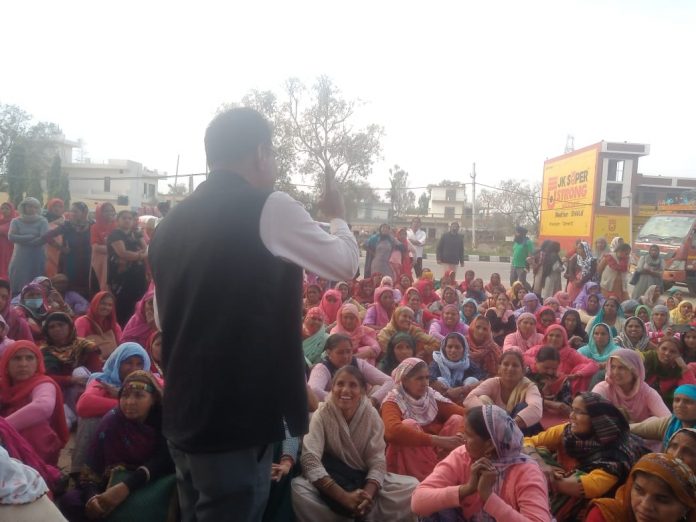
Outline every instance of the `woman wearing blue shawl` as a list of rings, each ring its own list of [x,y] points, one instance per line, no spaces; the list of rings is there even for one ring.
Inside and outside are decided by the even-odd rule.
[[[605,301],[601,308],[600,312],[596,315],[594,319],[587,324],[586,330],[589,334],[596,324],[603,323],[610,327],[612,339],[616,337],[623,332],[624,324],[626,320],[623,310],[619,301],[615,298],[609,296]]]
[[[589,389],[592,390],[597,383],[604,381],[606,374],[606,365],[613,352],[621,347],[615,344],[610,325],[601,322],[594,325],[589,334],[589,342],[577,350],[580,354],[593,360],[600,366],[600,370],[593,377],[590,382]]]

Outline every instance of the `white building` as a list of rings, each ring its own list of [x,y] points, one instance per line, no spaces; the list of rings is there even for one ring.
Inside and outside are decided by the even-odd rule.
[[[451,220],[461,219],[466,212],[465,208],[467,200],[466,196],[465,187],[456,185],[448,186],[441,186],[429,185],[430,197],[428,213],[431,217],[440,218]]]

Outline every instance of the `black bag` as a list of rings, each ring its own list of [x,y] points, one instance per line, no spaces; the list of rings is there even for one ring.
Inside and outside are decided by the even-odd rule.
[[[327,472],[334,481],[342,488],[346,491],[351,492],[363,487],[365,483],[367,475],[367,471],[356,470],[347,466],[344,462],[330,454],[325,452],[322,458],[322,463]],[[320,496],[332,511],[342,516],[350,517],[354,515],[342,505],[333,499],[320,492]]]
[[[640,271],[636,270],[633,274],[629,282],[630,285],[634,286],[638,283],[640,275]]]

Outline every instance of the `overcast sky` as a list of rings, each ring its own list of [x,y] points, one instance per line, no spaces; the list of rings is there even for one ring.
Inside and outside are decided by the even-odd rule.
[[[696,177],[696,2],[690,0],[437,2],[373,1],[192,2],[124,1],[107,3],[90,1],[36,2],[25,0],[2,4],[4,51],[0,71],[0,102],[18,104],[38,119],[58,122],[70,139],[82,138],[91,159],[128,158],[173,174],[179,153],[181,173],[203,171],[205,163],[202,141],[205,127],[221,102],[238,101],[250,88],[280,90],[285,79],[293,75],[310,84],[317,75],[328,74],[349,98],[365,100],[359,119],[384,125],[383,156],[369,181],[375,186],[386,186],[389,166],[397,163],[409,172],[412,186],[422,186],[445,178],[465,181],[475,160],[480,182],[493,184],[505,178],[541,179],[544,159],[562,154],[568,133],[574,136],[577,149],[604,139],[651,144],[651,154],[639,164],[643,173]]]

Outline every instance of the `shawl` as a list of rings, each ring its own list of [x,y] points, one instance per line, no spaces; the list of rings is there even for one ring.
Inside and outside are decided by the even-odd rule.
[[[601,498],[592,500],[590,505],[598,508],[606,522],[631,522],[635,520],[631,502],[631,493],[637,471],[659,478],[667,484],[672,493],[680,503],[687,507],[688,511],[687,516],[680,519],[686,522],[696,522],[696,478],[691,470],[683,461],[670,455],[661,453],[649,453],[641,458],[632,468],[626,484],[619,489],[614,498]]]
[[[640,302],[648,308],[651,308],[658,304],[659,296],[655,298],[655,290],[657,289],[657,285],[650,285],[646,291],[640,298]]]
[[[117,342],[121,339],[122,331],[117,321],[115,305],[112,308],[111,316],[105,317],[99,317],[98,310],[102,300],[106,297],[111,297],[115,304],[115,302],[115,297],[110,292],[104,291],[99,291],[92,299],[88,311],[84,317],[89,320],[91,324],[97,326],[102,333],[113,330]]]
[[[629,299],[621,302],[621,308],[625,315],[629,315],[631,316],[635,315],[635,309],[641,304],[637,300]]]
[[[65,210],[65,204],[63,200],[58,198],[52,198],[47,202],[46,207],[46,211],[44,215],[48,222],[50,223],[54,221],[63,217],[63,214],[54,214],[50,209],[56,204],[60,204]]]
[[[583,326],[580,315],[578,311],[574,309],[567,309],[561,318],[560,324],[565,328],[565,319],[569,316],[574,316],[576,320],[576,326],[574,332],[567,332],[568,337],[577,336],[585,340],[587,334]]]
[[[572,303],[571,304],[570,294],[567,292],[561,291],[559,291],[554,294],[554,298],[559,302],[560,306],[564,308],[568,308],[571,307]]]
[[[649,327],[651,331],[656,332],[660,332],[669,325],[671,324],[671,318],[669,310],[665,305],[659,304],[654,306],[650,314],[650,320]],[[655,313],[663,313],[667,315],[667,321],[660,329],[655,325],[653,317]],[[638,309],[635,311],[638,312]]]
[[[10,201],[3,203],[0,206],[8,206],[10,210],[9,217],[5,218],[3,214],[0,211],[0,226],[11,222],[15,218],[19,216],[13,204]]]
[[[390,322],[390,315],[388,311],[383,307],[380,300],[383,293],[387,292],[391,292],[393,296],[393,289],[389,287],[380,287],[375,290],[374,295],[374,299],[373,306],[376,312],[375,323],[377,326],[386,325]]]
[[[617,345],[623,348],[633,350],[637,350],[642,352],[646,350],[650,342],[650,341],[645,324],[637,317],[634,316],[627,319],[624,325],[624,328],[620,334],[614,340]],[[626,326],[632,322],[636,322],[640,324],[642,331],[641,339],[634,343],[628,336],[626,332]]]
[[[638,305],[634,311],[634,316],[638,317],[638,315],[641,310],[645,310],[649,318],[651,317],[652,313],[651,309],[646,305]]]
[[[336,317],[336,324],[332,329],[330,333],[333,334],[339,333],[350,337],[354,350],[355,350],[362,346],[361,342],[366,336],[374,339],[376,345],[376,331],[361,324],[358,308],[352,304],[345,304],[340,307]],[[351,331],[347,330],[343,323],[342,317],[345,313],[352,315],[356,318],[358,327]]]
[[[332,289],[326,291],[322,296],[320,306],[326,315],[328,324],[333,324],[336,320],[337,313],[342,304],[342,296],[339,290]],[[334,297],[334,302],[329,302],[328,297]]]
[[[38,212],[35,214],[30,216],[26,214],[26,205],[34,205],[40,210],[41,206],[40,202],[36,198],[30,197],[26,197],[18,206],[19,218],[22,222],[27,223],[34,223],[42,219],[46,219]]]
[[[389,339],[386,350],[386,353],[384,357],[380,362],[379,366],[381,371],[388,375],[390,375],[399,364],[395,355],[394,350],[397,345],[403,342],[407,343],[411,347],[414,357],[417,349],[416,339],[408,333],[403,332],[398,332]]]
[[[315,364],[321,361],[321,359],[328,336],[324,328],[319,328],[319,330],[305,339],[303,341],[303,353],[310,364]]]
[[[122,384],[119,372],[121,363],[130,357],[135,356],[139,356],[143,361],[143,371],[150,371],[151,361],[145,349],[139,344],[132,342],[125,342],[113,351],[106,360],[102,372],[96,372],[91,374],[89,381],[96,380],[104,384],[120,388]]]
[[[620,348],[615,344],[611,334],[611,328],[604,323],[597,323],[592,328],[589,335],[588,344],[578,349],[579,353],[597,362],[606,362],[612,354],[615,351]],[[598,326],[603,326],[608,330],[609,336],[608,343],[601,354],[599,351],[593,335],[595,330]]]
[[[693,305],[688,301],[682,301],[669,313],[672,324],[677,325],[685,325],[690,323],[693,319],[693,312],[691,316],[687,316],[682,309],[690,305],[691,305],[693,311]]]
[[[44,343],[40,348],[50,373],[60,373],[61,368],[66,366],[73,370],[78,367],[86,365],[87,359],[90,354],[98,351],[98,348],[93,342],[77,337],[76,329],[72,320],[68,315],[62,312],[53,312],[48,315],[43,323],[42,331],[44,339]],[[69,325],[70,331],[66,344],[62,346],[55,345],[48,332],[49,323],[59,321]]]
[[[350,468],[367,472],[367,479],[373,480],[381,485],[387,472],[385,455],[384,426],[380,416],[367,397],[363,395],[356,411],[350,421],[346,421],[344,415],[336,405],[332,395],[327,401],[320,403],[319,407],[312,417],[308,434],[304,437],[302,454],[300,458],[303,472],[311,483],[329,475],[322,463],[323,454],[327,453],[338,459]]]
[[[90,232],[91,244],[105,245],[108,236],[116,227],[116,221],[107,221],[104,215],[104,209],[105,205],[112,205],[109,203],[102,203],[97,205],[95,212],[95,222],[91,227]]]
[[[409,294],[413,293],[413,292],[417,293],[420,298],[420,291],[415,287],[411,286],[406,289],[402,294],[402,296],[401,300],[399,304],[402,306],[408,306]],[[421,305],[422,307],[422,302]]]
[[[646,375],[646,380],[652,381],[649,385],[658,392],[670,409],[673,401],[673,397],[676,390],[668,389],[663,389],[661,385],[663,381],[676,381],[682,378],[683,372],[680,366],[668,367],[659,361],[657,350],[649,350],[644,353],[644,363]],[[674,342],[678,345],[678,340]]]
[[[0,445],[0,506],[18,506],[31,504],[46,494],[48,490],[47,486],[40,474],[35,470],[18,459],[11,458],[6,450]],[[22,518],[20,514],[16,514]]]
[[[581,278],[583,279],[590,276],[592,269],[593,264],[595,261],[594,257],[593,257],[590,245],[585,241],[580,241],[579,246],[581,246],[583,250],[585,257],[576,254],[576,265],[580,268],[581,272]]]
[[[594,288],[600,289],[599,283],[594,282],[589,282],[585,284],[573,303],[575,308],[586,310],[587,304],[587,299],[590,294],[590,290]],[[604,302],[604,298],[602,294],[598,293],[600,308],[602,307]]]
[[[515,311],[515,317],[518,318],[523,312],[535,313],[539,307],[539,299],[537,295],[530,292],[525,295],[523,299],[524,306],[521,308]],[[532,308],[531,306],[532,302],[536,304]]]
[[[621,260],[617,258],[615,253],[604,255],[604,259],[606,260],[606,265],[613,270],[620,273],[624,273],[628,271],[628,258]]]
[[[428,307],[434,302],[440,300],[439,296],[435,293],[432,281],[428,279],[420,279],[415,283],[415,287],[418,291],[421,297],[422,304],[426,307]],[[426,289],[430,289],[428,293],[428,297],[426,297]]]
[[[519,281],[515,281],[507,292],[507,294],[511,302],[517,299],[517,294],[519,290],[524,288],[523,282]]]
[[[679,430],[687,428],[682,421],[673,415],[667,427],[663,441],[663,446],[666,450],[669,441]],[[683,395],[696,401],[696,385],[690,384],[685,384],[676,388],[673,395]]]
[[[433,352],[433,360],[437,365],[440,371],[441,376],[437,380],[448,387],[453,387],[455,382],[463,382],[465,373],[470,368],[469,351],[469,347],[466,338],[462,334],[455,332],[447,335],[441,342],[440,350]],[[463,357],[458,361],[452,361],[447,358],[445,349],[447,342],[451,338],[457,338],[464,348]]]
[[[616,406],[596,393],[584,392],[580,394],[585,404],[592,426],[592,434],[588,436],[573,433],[569,423],[565,425],[563,432],[563,446],[566,453],[578,461],[577,469],[588,473],[596,469],[600,469],[618,478],[619,483],[625,481],[631,468],[638,459],[647,452],[639,438],[630,433],[628,421]]]
[[[446,310],[454,310],[456,313],[457,321],[452,329],[446,325],[443,318],[435,319],[435,321],[439,324],[440,328],[440,335],[447,336],[452,333],[458,333],[466,335],[468,331],[468,326],[463,323],[460,316],[459,311],[456,305],[447,305],[442,309],[443,315]]]
[[[6,348],[0,360],[0,394],[1,416],[6,417],[27,405],[31,400],[31,395],[36,386],[46,383],[52,384],[55,388],[56,398],[53,411],[48,422],[64,446],[68,441],[70,436],[63,407],[63,396],[60,386],[46,374],[43,358],[39,349],[33,342],[23,340],[15,342]],[[10,359],[21,349],[26,349],[32,352],[37,360],[37,370],[33,376],[16,384],[11,383],[8,367]]]
[[[641,355],[637,352],[631,349],[620,348],[614,351],[609,359],[616,359],[630,370],[635,379],[633,387],[627,394],[614,382],[611,373],[607,368],[605,380],[608,386],[604,387],[602,395],[617,407],[625,409],[629,415],[629,420],[636,422],[643,420],[647,400],[652,390],[649,385],[645,382],[645,370]]]
[[[325,329],[320,326],[315,330],[311,328],[311,331],[305,323],[310,319],[321,319],[324,324],[326,321],[326,316],[323,311],[320,307],[314,307],[309,309],[305,315],[303,323],[303,337],[307,338],[320,331]]]
[[[145,304],[154,300],[154,289],[149,289],[136,305],[134,313],[127,323],[123,330],[122,337],[122,342],[135,342],[143,347],[154,329],[147,321],[145,311]]]
[[[554,310],[549,306],[543,306],[539,307],[535,313],[536,319],[536,326],[537,332],[543,335],[548,327],[556,323],[556,315]],[[541,316],[544,312],[550,312],[554,318],[554,322],[546,326],[542,325]]]
[[[41,323],[47,312],[48,307],[47,300],[46,289],[43,285],[32,282],[23,287],[20,294],[20,302],[17,306],[26,316],[35,320],[36,322]],[[44,304],[40,309],[36,311],[28,307],[24,303],[24,296],[31,291],[40,293]]]
[[[517,326],[517,329],[506,337],[506,345],[519,349],[523,353],[530,348],[539,344],[542,342],[543,338],[535,329],[529,337],[525,338],[520,331],[520,324],[523,319],[532,319],[536,324],[536,317],[532,313],[524,312],[518,317],[516,322]]]
[[[497,345],[493,339],[490,325],[486,319],[487,327],[486,339],[479,342],[474,339],[474,335],[477,323],[482,320],[479,316],[471,322],[468,334],[468,341],[470,352],[470,359],[486,372],[490,376],[496,375],[502,354],[501,348]]]
[[[152,372],[154,374],[158,374],[159,378],[164,378],[164,372],[161,366],[161,362],[157,363],[154,358],[153,353],[152,347],[154,343],[158,336],[162,337],[162,332],[156,329],[149,337],[145,346],[144,347],[150,359]]]
[[[621,306],[621,304],[617,299],[613,297],[608,297],[602,305],[598,313],[594,318],[591,323],[593,327],[598,324],[602,323],[607,324],[605,320],[605,308],[606,302],[610,300],[614,301],[617,311],[617,315],[616,322],[617,326],[624,322],[625,322],[625,315]],[[614,337],[618,335],[618,329],[614,326],[610,326],[610,334]]]
[[[404,295],[408,289],[412,287],[413,285],[413,280],[409,274],[402,274],[399,278],[399,282],[395,285],[395,289],[397,289],[401,291],[402,295]],[[402,285],[402,281],[405,277],[408,281],[406,285]]]
[[[374,301],[374,286],[371,293],[367,294],[366,289],[369,285],[373,285],[373,280],[369,277],[359,280],[354,287],[354,292],[353,297],[361,304],[368,304]]]
[[[426,426],[434,421],[438,412],[437,401],[451,403],[451,401],[440,394],[440,393],[428,386],[425,393],[421,398],[417,399],[408,394],[402,384],[403,378],[417,365],[421,363],[426,364],[420,359],[413,357],[404,360],[392,373],[395,384],[394,390],[390,391],[383,402],[394,402],[399,408],[404,419],[412,419],[421,426]]]
[[[470,326],[473,323],[474,319],[480,315],[478,308],[478,304],[475,299],[468,298],[463,299],[461,307],[462,311],[462,321]],[[464,306],[471,303],[474,307],[475,312],[472,318],[467,318],[464,314]]]

